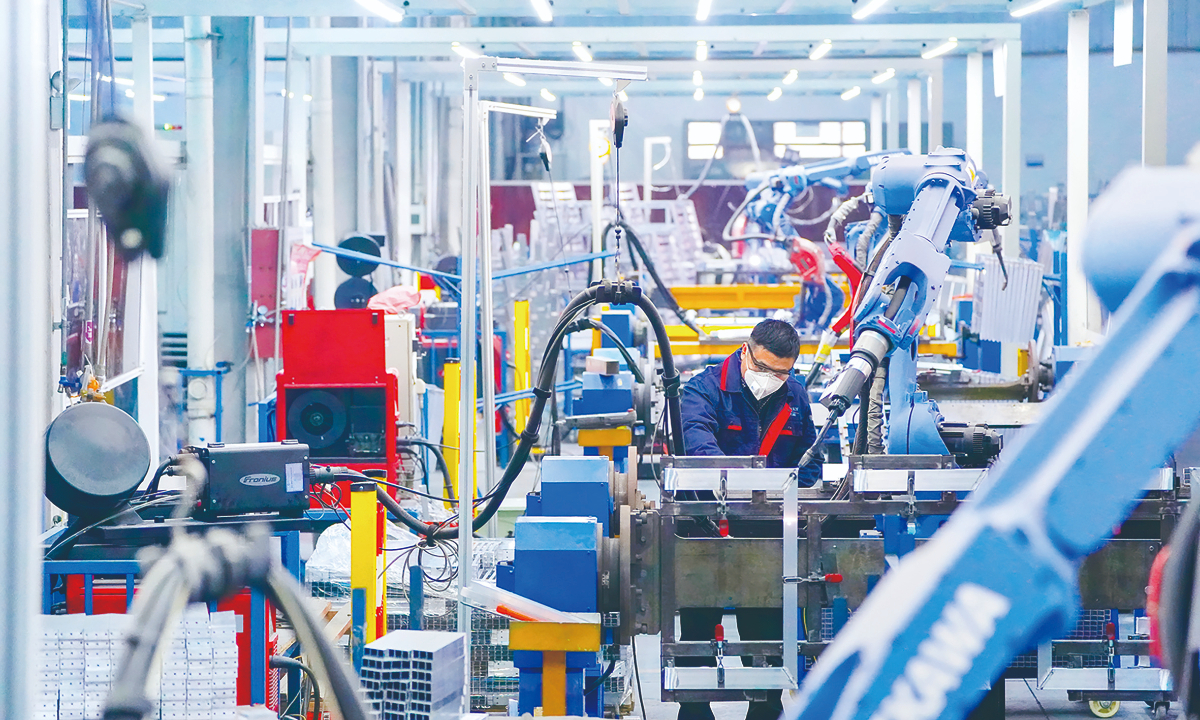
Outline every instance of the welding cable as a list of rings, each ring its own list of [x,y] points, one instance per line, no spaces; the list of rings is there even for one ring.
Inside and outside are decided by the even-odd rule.
[[[647,252],[645,246],[629,224],[622,219],[610,224],[604,229],[602,237],[606,239],[614,227],[618,227],[628,236],[632,259],[634,250],[640,256],[653,281],[659,289],[670,310],[679,318],[680,322],[694,331],[703,338],[706,334],[692,319],[688,317],[680,305],[669,287],[662,279],[657,270],[656,265]]]
[[[588,330],[595,330],[599,331],[611,340],[626,362],[637,383],[645,383],[644,376],[631,352],[615,332],[601,322],[594,319],[585,317],[578,320],[568,326],[567,334]]]
[[[173,469],[177,463],[177,456],[167,456],[160,464],[156,470],[144,494],[147,495],[156,493],[159,489],[161,478],[167,474],[175,474],[168,471]]]
[[[455,500],[455,493],[451,481],[451,476],[443,453],[440,445],[425,438],[417,437],[409,437],[397,438],[397,444],[402,445],[407,444],[420,446],[428,449],[434,454],[437,465],[443,476],[444,490],[447,498]]]
[[[321,698],[318,680],[310,667],[296,659],[287,656],[273,655],[269,659],[269,667],[286,670],[298,670],[304,673],[309,681],[313,696],[313,718],[322,718]],[[307,702],[302,713],[307,717]]]
[[[737,236],[732,236],[732,228],[737,219],[755,198],[770,187],[769,181],[764,181],[758,186],[748,192],[742,202],[738,205],[722,230],[722,240],[727,242],[737,240],[759,239],[772,240],[776,239],[776,235],[772,234],[754,233]]]

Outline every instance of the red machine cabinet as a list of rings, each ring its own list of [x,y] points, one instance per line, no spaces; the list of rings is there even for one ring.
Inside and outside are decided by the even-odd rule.
[[[277,377],[276,413],[277,437],[309,444],[312,463],[348,467],[355,470],[385,469],[393,482],[399,476],[400,462],[397,445],[399,394],[399,375],[388,367],[385,313],[368,309],[341,310],[299,310],[283,312],[281,335],[282,370]],[[341,505],[349,507],[349,482],[342,482],[334,492]],[[314,495],[313,508],[322,506]]]

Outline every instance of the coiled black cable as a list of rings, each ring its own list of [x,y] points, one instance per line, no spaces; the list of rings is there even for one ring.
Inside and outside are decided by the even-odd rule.
[[[661,278],[657,272],[656,266],[648,254],[643,243],[634,231],[622,218],[617,221],[609,224],[604,230],[602,237],[607,240],[608,234],[616,227],[620,227],[630,240],[629,245],[641,258],[647,270],[666,301],[669,309],[676,315],[682,323],[702,337],[706,334],[694,321],[687,316],[668,286]]]

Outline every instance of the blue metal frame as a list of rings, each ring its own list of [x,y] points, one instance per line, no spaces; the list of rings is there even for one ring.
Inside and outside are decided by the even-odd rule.
[[[181,380],[185,380],[190,377],[213,377],[215,386],[215,409],[214,413],[215,429],[215,435],[214,442],[222,442],[222,418],[223,414],[222,377],[232,369],[232,364],[226,361],[216,362],[216,368],[212,370],[184,368],[179,370]],[[186,408],[186,382],[184,382],[184,395]]]

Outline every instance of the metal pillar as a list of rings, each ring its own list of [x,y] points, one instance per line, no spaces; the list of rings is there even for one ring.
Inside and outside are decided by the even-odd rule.
[[[211,19],[207,17],[188,17],[184,19],[186,92],[186,145],[187,191],[186,212],[187,226],[188,366],[193,369],[213,369],[215,365],[214,280],[214,162],[212,48]],[[195,445],[215,439],[215,393],[213,377],[197,376],[190,379],[187,386],[189,429],[189,442]]]
[[[1089,10],[1071,10],[1068,23],[1067,62],[1067,260],[1067,295],[1068,341],[1073,344],[1081,342],[1086,338],[1089,325],[1090,294],[1083,266],[1083,242],[1089,202]]]
[[[1004,46],[1004,89],[1002,115],[1003,121],[1003,151],[1001,167],[1002,191],[1010,198],[1012,218],[1020,218],[1021,174],[1022,166],[1021,157],[1021,58],[1022,52],[1020,40],[1007,40]],[[1016,258],[1019,254],[1019,244],[1020,222],[1014,222],[1002,229],[1004,256]]]
[[[137,380],[137,419],[149,442],[151,455],[151,469],[157,467],[159,459],[159,394],[158,305],[157,261],[148,254],[143,254],[138,263],[138,273],[140,282],[139,345],[139,364],[144,372]],[[132,19],[132,39],[131,48],[134,89],[134,118],[149,139],[154,140],[153,59],[153,43],[150,16],[139,16]]]
[[[332,74],[331,58],[327,56],[311,56],[309,60],[311,76],[311,139],[313,240],[318,243],[336,245],[333,131]],[[314,259],[313,291],[315,307],[319,309],[332,309],[337,282],[335,257],[328,253],[322,253]],[[329,27],[329,18],[310,18],[310,25],[314,27]]]
[[[874,96],[871,101],[870,130],[870,152],[876,152],[883,150],[883,98],[879,96]]]
[[[967,55],[966,82],[966,111],[965,148],[968,154],[978,167],[983,167],[983,53],[976,52]]]
[[[907,147],[914,156],[922,153],[922,139],[921,86],[922,82],[918,79],[914,78],[908,81],[907,86]]]
[[[481,358],[480,368],[483,402],[482,438],[484,471],[482,475],[484,492],[490,492],[495,486],[495,473],[497,464],[496,437],[495,365],[493,361],[494,313],[493,299],[490,182],[490,162],[486,150],[489,143],[489,112],[480,112],[477,133],[480,152],[476,153],[481,164],[477,170],[476,183],[478,190],[478,235],[480,262],[479,306],[480,314]],[[496,528],[494,515],[488,524],[489,535],[494,537]]]
[[[588,149],[590,161],[590,188],[591,198],[590,202],[592,227],[590,253],[600,253],[602,248],[604,224],[602,215],[604,191],[604,163],[601,155],[603,151],[603,143],[607,142],[605,133],[610,121],[593,119],[589,121]],[[592,260],[592,276],[596,281],[603,277],[604,260]]]
[[[943,63],[939,60],[936,69],[930,73],[927,79],[927,111],[928,123],[927,146],[930,152],[943,145],[943,127],[944,107],[943,84]]]
[[[460,436],[458,509],[460,570],[458,574],[459,595],[458,616],[458,630],[471,636],[471,608],[461,600],[462,589],[471,582],[473,505],[474,489],[474,424],[476,409],[476,323],[477,253],[479,240],[478,189],[479,113],[478,100],[479,70],[464,68],[463,115],[463,164],[461,275],[460,329],[459,348],[461,368],[460,383]],[[468,657],[470,652],[470,643],[468,639]]]
[[[398,72],[393,72],[394,112],[393,140],[391,153],[395,184],[394,195],[394,223],[396,238],[390,238],[393,261],[405,264],[414,264],[412,236],[413,159],[412,124],[412,88],[409,82],[400,80]],[[413,283],[412,272],[402,271],[400,277],[402,282]]]
[[[891,90],[886,94],[885,99],[886,147],[888,149],[895,149],[900,147],[899,121],[898,101],[895,90]]]
[[[0,407],[4,408],[0,439],[0,450],[6,481],[0,483],[0,575],[9,585],[0,596],[0,718],[22,718],[34,716],[35,657],[39,647],[39,613],[40,566],[36,538],[40,530],[41,482],[44,475],[42,434],[48,418],[50,299],[55,291],[50,281],[50,200],[48,88],[48,4],[43,0],[25,0],[11,4],[0,16],[0,95],[10,104],[0,116],[0,141],[6,149],[0,156],[0,234],[9,240],[0,245],[0,372]]]
[[[1142,133],[1142,164],[1149,166],[1162,166],[1166,164],[1167,130],[1168,0],[1144,0],[1143,11],[1143,52]]]

